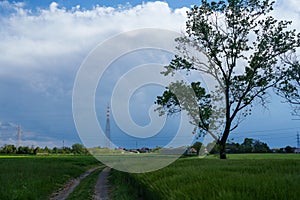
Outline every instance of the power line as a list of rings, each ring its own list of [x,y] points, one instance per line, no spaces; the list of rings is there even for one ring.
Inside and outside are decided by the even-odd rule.
[[[300,127],[295,127],[291,128],[288,128],[274,129],[258,130],[254,131],[256,130],[245,131],[239,132],[241,131],[237,132],[231,132],[234,134],[247,133],[251,133],[266,132],[275,132],[279,131],[290,130],[299,129]]]
[[[273,135],[270,131],[270,133],[264,134],[241,134],[235,135],[231,135],[229,136],[237,138],[244,137],[272,137],[270,138],[279,137],[284,137],[282,138],[290,137],[294,137],[294,133],[290,132],[281,132],[279,135],[278,133],[276,134],[273,133]]]

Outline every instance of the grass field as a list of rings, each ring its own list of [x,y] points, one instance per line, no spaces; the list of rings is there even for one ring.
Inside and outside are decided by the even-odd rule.
[[[48,199],[50,194],[62,187],[65,182],[73,178],[77,177],[89,168],[100,164],[93,156],[0,156],[0,200],[29,199]]]
[[[238,154],[234,155],[228,155],[228,160],[219,160],[213,155],[203,159],[193,157],[181,158],[171,165],[163,169],[153,172],[141,174],[130,174],[113,170],[110,179],[115,194],[113,199],[130,199],[140,197],[144,199],[181,199],[257,199],[299,199],[300,193],[300,155],[294,154]],[[123,194],[130,193],[131,198]]]
[[[113,170],[109,179],[111,186],[111,197],[118,200],[149,199],[224,199],[297,199],[300,195],[300,154],[232,154],[228,156],[228,160],[219,160],[214,154],[203,159],[192,157],[181,158],[169,166],[160,170],[148,173],[136,174],[131,174]],[[77,177],[89,168],[99,165],[99,162],[94,158],[90,156],[0,156],[0,200],[13,199],[48,199],[50,194],[62,187],[65,182],[73,178]],[[92,195],[94,186],[101,168],[85,178],[70,196],[69,199],[90,199]]]

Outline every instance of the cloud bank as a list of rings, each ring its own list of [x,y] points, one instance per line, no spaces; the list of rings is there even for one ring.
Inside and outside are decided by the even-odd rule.
[[[142,5],[134,6],[127,5],[116,7],[108,7],[96,5],[91,9],[82,9],[80,5],[70,8],[61,7],[58,3],[52,2],[47,9],[36,8],[35,10],[25,9],[26,3],[11,3],[7,1],[0,1],[0,91],[0,119],[22,125],[24,133],[31,136],[30,141],[35,144],[44,144],[49,140],[57,141],[66,140],[78,142],[72,116],[72,89],[77,70],[84,59],[95,46],[110,37],[122,32],[142,28],[161,28],[181,32],[185,29],[186,12],[188,8],[173,9],[165,2],[149,2]],[[273,14],[278,18],[292,20],[295,28],[300,30],[299,15],[300,11],[298,0],[278,0]],[[14,141],[14,136],[2,138],[0,134],[0,140],[10,142]],[[61,145],[58,141],[56,145]]]
[[[0,19],[1,26],[0,31],[0,86],[1,92],[0,103],[2,107],[0,111],[0,119],[21,124],[28,133],[35,133],[38,141],[38,136],[45,136],[60,139],[78,140],[72,119],[71,98],[74,79],[82,61],[95,46],[116,34],[126,31],[142,28],[163,28],[180,32],[184,30],[186,13],[187,8],[172,10],[166,2],[151,2],[133,7],[127,5],[115,8],[96,5],[90,10],[83,9],[79,6],[66,9],[53,1],[47,9],[39,9],[33,10],[25,9],[25,3],[10,3],[4,0],[0,5],[0,9],[4,11]]]

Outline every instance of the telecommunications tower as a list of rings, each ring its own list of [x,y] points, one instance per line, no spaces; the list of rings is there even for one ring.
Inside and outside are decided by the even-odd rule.
[[[106,129],[105,134],[107,138],[106,139],[106,146],[109,150],[111,148],[111,144],[110,146],[111,142],[110,127],[110,108],[109,103],[107,107],[106,118]]]

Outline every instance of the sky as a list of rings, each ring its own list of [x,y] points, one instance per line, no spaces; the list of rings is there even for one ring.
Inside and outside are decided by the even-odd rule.
[[[65,145],[69,146],[77,142],[82,142],[82,138],[75,125],[72,108],[72,96],[75,81],[81,66],[95,48],[115,35],[134,30],[146,28],[166,29],[182,33],[185,29],[186,11],[193,5],[200,1],[114,1],[78,0],[54,1],[26,0],[28,1],[0,1],[0,93],[0,145],[7,144],[16,144],[16,128],[19,124],[22,128],[21,145],[47,146],[52,147]],[[296,146],[296,135],[300,128],[300,121],[292,120],[297,118],[291,115],[289,105],[282,103],[282,99],[271,94],[269,99],[268,110],[256,104],[252,113],[230,136],[236,142],[242,142],[245,137],[251,137],[267,143],[272,147]],[[166,65],[172,58],[171,52],[155,52],[146,50],[141,52],[132,52],[113,61],[103,77],[99,82],[95,94],[95,111],[101,128],[105,131],[106,115],[106,108],[113,90],[113,85],[117,83],[126,72],[143,63],[160,63]],[[111,114],[111,126],[112,140],[119,146],[135,147],[150,146],[161,146],[166,144],[177,127],[179,116],[170,118],[160,132],[157,138],[153,137],[148,140],[142,138],[130,137],[123,133]],[[147,126],[151,121],[148,112],[156,96],[162,93],[163,87],[151,84],[136,90],[129,101],[129,109],[133,121],[140,126]],[[297,0],[281,0],[276,2],[273,15],[280,19],[294,20],[293,27],[300,30],[300,9]]]

